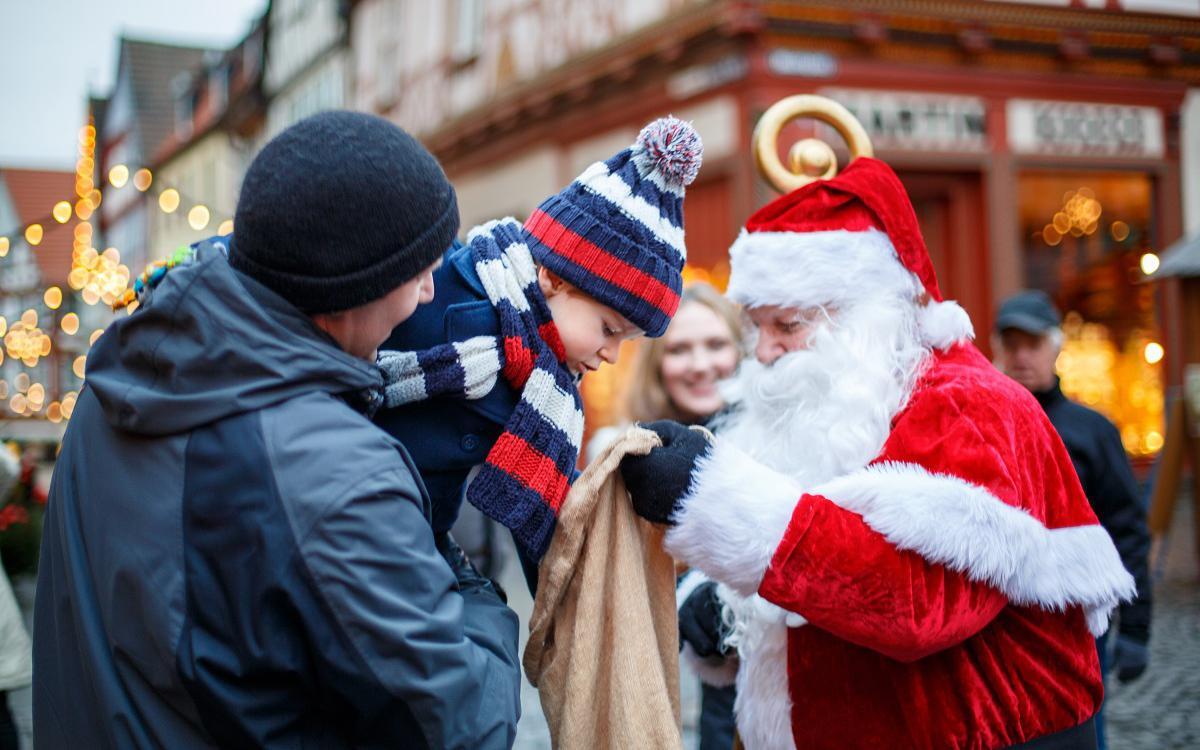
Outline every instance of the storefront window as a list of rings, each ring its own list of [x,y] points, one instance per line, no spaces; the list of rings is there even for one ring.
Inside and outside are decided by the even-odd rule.
[[[1154,306],[1153,289],[1146,279],[1157,267],[1151,176],[1136,172],[1030,171],[1020,174],[1020,212],[1025,241],[1024,256],[1027,287],[1044,290],[1053,297],[1064,314],[1064,343],[1057,365],[1065,395],[1102,412],[1117,425],[1127,451],[1136,458],[1156,454],[1163,445],[1162,380],[1161,364],[1164,352]]]

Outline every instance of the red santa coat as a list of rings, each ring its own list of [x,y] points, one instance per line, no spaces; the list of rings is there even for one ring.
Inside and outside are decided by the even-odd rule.
[[[767,723],[790,707],[790,732],[796,748],[914,748],[980,750],[1006,747],[1078,725],[1096,713],[1104,695],[1092,635],[1103,632],[1112,607],[1133,594],[1133,582],[1085,498],[1063,445],[1031,394],[995,370],[972,345],[963,343],[935,353],[878,457],[861,470],[814,488],[802,488],[721,441],[699,466],[690,493],[666,543],[673,553],[744,595],[754,594],[808,621],[787,631],[787,692],[758,684],[743,693],[738,726],[748,717]],[[767,732],[764,744],[787,747],[786,739]]]

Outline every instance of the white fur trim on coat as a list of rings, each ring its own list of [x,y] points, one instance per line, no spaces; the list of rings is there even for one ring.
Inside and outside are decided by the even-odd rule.
[[[1096,636],[1106,631],[1110,614],[1120,601],[1130,601],[1135,593],[1134,580],[1124,567],[1109,534],[1099,524],[1049,529],[1025,510],[1007,504],[983,488],[956,477],[931,473],[915,464],[891,463],[875,465],[829,482],[810,491],[862,516],[865,522],[899,549],[915,551],[928,561],[941,564],[1001,591],[1014,604],[1058,610],[1080,605],[1086,612],[1090,631]]]
[[[770,305],[805,308],[820,305],[836,306],[852,302],[871,289],[909,289],[914,300],[924,291],[919,280],[900,261],[888,236],[877,230],[856,231],[838,230],[802,233],[788,232],[748,232],[743,230],[730,248],[731,270],[727,293],[729,298],[747,307]],[[973,337],[973,327],[965,311],[956,302],[931,302],[918,309],[918,322],[924,343],[932,348],[947,349],[954,344]]]
[[[802,494],[798,485],[786,476],[765,467],[726,441],[717,440],[710,453],[698,462],[688,491],[675,518],[675,526],[666,533],[665,547],[674,557],[700,569],[711,578],[722,582],[744,595],[755,594]]]
[[[796,750],[792,734],[790,684],[788,670],[788,628],[784,622],[787,616],[785,611],[756,595],[737,600],[726,598],[726,605],[734,611],[741,630],[738,647],[741,665],[737,677],[737,695],[735,703],[735,714],[739,733],[745,746],[757,750]]]

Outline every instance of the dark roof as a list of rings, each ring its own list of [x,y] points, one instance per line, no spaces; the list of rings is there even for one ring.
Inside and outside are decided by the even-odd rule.
[[[207,48],[175,45],[122,37],[119,70],[127,66],[131,80],[137,124],[143,148],[143,158],[149,159],[173,131],[175,120],[175,99],[171,84],[182,73],[196,71],[201,65]]]
[[[72,266],[73,228],[77,222],[74,216],[64,225],[48,218],[57,201],[74,199],[74,172],[67,171],[0,168],[0,178],[6,185],[11,201],[21,223],[21,229],[33,222],[41,222],[45,233],[42,242],[31,250],[38,264],[44,283],[64,284]],[[0,231],[9,231],[12,227],[1,227]]]
[[[107,108],[110,100],[106,97],[89,96],[88,101],[88,111],[92,118],[94,125],[99,129],[104,122],[107,112]]]

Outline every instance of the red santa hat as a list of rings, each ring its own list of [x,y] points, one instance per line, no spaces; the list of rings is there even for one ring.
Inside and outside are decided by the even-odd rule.
[[[834,178],[812,182],[773,201],[752,215],[730,251],[732,269],[727,296],[746,306],[776,305],[789,307],[840,306],[871,295],[882,283],[896,289],[896,284],[912,283],[923,343],[943,349],[974,334],[968,315],[956,302],[944,301],[912,205],[900,180],[886,164],[873,158],[859,157]]]

